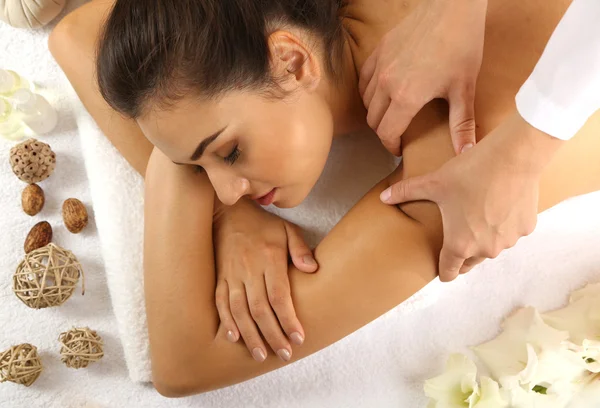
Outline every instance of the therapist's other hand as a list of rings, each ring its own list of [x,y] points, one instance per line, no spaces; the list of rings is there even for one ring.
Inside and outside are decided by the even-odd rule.
[[[297,345],[303,344],[305,334],[302,326],[298,319],[292,302],[288,271],[288,252],[296,268],[310,274],[316,271],[318,266],[309,247],[305,243],[300,228],[266,211],[250,200],[242,199],[233,207],[220,206],[215,214],[213,226],[217,274],[217,283],[215,295],[218,312],[229,341],[236,342],[241,336],[254,359],[261,362],[266,358],[267,350],[259,333],[260,331],[273,351],[284,361],[290,361],[292,350],[289,338]]]
[[[396,27],[385,35],[379,45],[363,65],[360,75],[359,90],[368,111],[367,120],[370,127],[377,133],[385,147],[394,155],[399,156],[401,151],[401,137],[412,120],[425,104],[436,98],[445,98],[450,104],[450,130],[455,152],[460,153],[464,147],[476,144],[474,107],[475,87],[482,60],[487,0],[424,0]]]
[[[486,258],[495,258],[502,250],[514,246],[518,239],[533,232],[536,226],[539,195],[539,182],[543,169],[556,151],[564,142],[548,135],[530,126],[519,114],[515,113],[475,146],[458,156],[454,157],[433,173],[402,180],[382,193],[381,199],[389,204],[420,200],[434,201],[440,207],[443,223],[443,244],[439,261],[439,275],[441,281],[452,281],[461,273],[465,273]],[[386,201],[386,193],[392,194]]]

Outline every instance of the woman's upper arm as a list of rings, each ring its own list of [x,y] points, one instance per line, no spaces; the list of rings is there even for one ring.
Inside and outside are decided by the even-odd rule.
[[[439,240],[427,232],[421,223],[412,219],[393,206],[388,206],[380,202],[379,195],[389,184],[392,177],[399,177],[398,171],[375,186],[340,222],[316,248],[315,253],[320,268],[316,274],[303,274],[292,266],[289,273],[293,300],[297,314],[305,329],[306,339],[302,346],[294,346],[292,362],[307,356],[343,338],[399,304],[423,287],[436,276]],[[233,344],[225,340],[224,328],[220,326],[215,339],[208,350],[204,350],[206,371],[200,391],[208,391],[243,381],[286,365],[271,353],[263,363],[258,363],[249,356],[245,347],[240,342]]]

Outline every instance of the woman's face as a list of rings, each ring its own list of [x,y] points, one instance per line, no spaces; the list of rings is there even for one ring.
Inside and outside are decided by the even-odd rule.
[[[301,203],[309,193],[322,173],[330,150],[333,136],[333,115],[322,93],[300,89],[283,99],[269,100],[255,93],[238,91],[232,92],[217,100],[202,100],[197,98],[187,97],[177,102],[166,110],[151,109],[138,119],[138,123],[148,139],[174,162],[201,166],[206,172],[221,202],[231,206],[244,195],[257,200],[262,205],[272,204],[284,208],[293,207]]]

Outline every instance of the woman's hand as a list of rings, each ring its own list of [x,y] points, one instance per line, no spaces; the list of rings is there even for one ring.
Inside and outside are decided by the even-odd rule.
[[[460,153],[464,147],[476,144],[474,105],[475,87],[482,61],[487,0],[424,0],[395,28],[384,36],[380,44],[366,61],[361,70],[359,88],[365,106],[368,110],[367,123],[378,135],[385,146],[391,153],[399,156],[401,151],[401,137],[414,117],[426,103],[436,98],[445,98],[450,103],[450,129],[455,152]]]
[[[288,252],[296,268],[304,272],[311,273],[316,271],[318,267],[310,249],[305,243],[299,227],[269,213],[250,201],[243,199],[230,208],[219,204],[215,199],[215,217],[213,227],[217,274],[216,303],[221,322],[227,330],[228,341],[236,342],[240,334],[255,360],[262,362],[266,357],[267,350],[259,333],[260,331],[274,352],[284,361],[289,361],[292,353],[291,346],[286,335],[298,346],[304,342],[304,331],[296,315],[292,301],[288,275]]]
[[[439,262],[439,275],[441,281],[452,281],[460,273],[465,273],[486,258],[495,258],[502,250],[514,246],[520,238],[533,232],[537,222],[540,177],[544,168],[564,141],[552,137],[531,126],[516,112],[474,147],[450,160],[434,173],[399,181],[381,194],[381,199],[388,204],[396,204],[409,201],[426,200],[437,203],[442,214],[444,239]]]

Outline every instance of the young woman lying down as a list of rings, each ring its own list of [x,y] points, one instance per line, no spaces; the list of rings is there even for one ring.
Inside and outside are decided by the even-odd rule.
[[[324,168],[333,138],[369,129],[357,84],[361,66],[384,35],[410,13],[420,0],[353,0],[346,4],[335,0],[228,0],[94,0],[67,16],[51,34],[50,48],[83,102],[112,143],[146,179],[145,215],[144,282],[154,385],[161,394],[172,397],[204,392],[238,383],[299,360],[343,338],[404,301],[436,277],[439,253],[443,237],[441,216],[435,203],[420,201],[394,207],[382,203],[378,195],[393,182],[442,168],[454,153],[448,129],[447,103],[435,100],[422,109],[403,136],[403,165],[375,186],[351,210],[314,250],[319,269],[311,275],[289,265],[289,287],[280,284],[269,293],[270,304],[255,300],[265,297],[265,284],[224,279],[218,266],[235,258],[244,265],[245,253],[224,256],[222,251],[241,224],[255,230],[278,223],[261,245],[269,249],[272,265],[286,264],[287,224],[268,214],[248,198],[282,207],[295,207],[307,196]],[[496,143],[486,136],[498,126],[512,127],[518,119],[514,104],[515,93],[531,71],[569,2],[553,0],[489,0],[483,63],[477,86],[476,109],[479,143]],[[539,213],[570,197],[600,189],[600,115],[595,114],[573,139],[560,149],[544,169],[539,188]],[[303,345],[292,347],[284,335],[271,328],[280,326],[291,339],[291,322],[272,312],[283,304],[289,289],[302,329]],[[245,341],[230,342],[227,338],[228,324],[235,320]],[[267,352],[266,343],[278,354]]]

